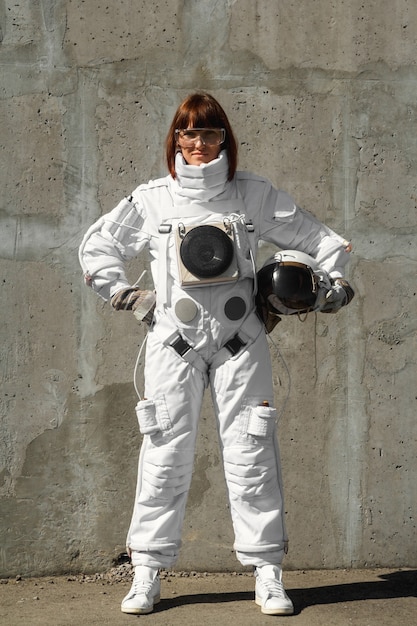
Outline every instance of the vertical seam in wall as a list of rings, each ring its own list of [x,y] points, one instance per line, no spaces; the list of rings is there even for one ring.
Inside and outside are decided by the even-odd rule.
[[[363,447],[362,435],[363,411],[365,406],[357,396],[358,386],[356,378],[361,376],[361,369],[360,361],[362,352],[357,347],[361,345],[359,337],[356,337],[358,325],[350,319],[355,312],[348,306],[344,312],[345,316],[344,322],[348,337],[346,344],[348,351],[346,355],[346,404],[345,409],[346,421],[344,442],[346,446],[345,461],[345,478],[347,482],[346,523],[346,557],[348,565],[355,566],[360,559],[361,549],[362,508],[361,503],[361,478],[363,463],[362,453]],[[351,222],[354,214],[357,190],[357,171],[358,165],[356,157],[352,152],[351,105],[351,98],[348,92],[344,100],[344,203],[344,213],[345,231]]]

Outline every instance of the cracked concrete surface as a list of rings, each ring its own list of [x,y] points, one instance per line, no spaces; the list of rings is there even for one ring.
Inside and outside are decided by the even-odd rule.
[[[0,576],[104,570],[123,549],[131,511],[140,438],[134,412],[133,366],[145,332],[131,316],[115,313],[82,285],[76,250],[87,227],[140,183],[164,174],[163,142],[173,113],[182,97],[192,90],[207,89],[223,103],[239,139],[239,167],[265,175],[330,226],[354,242],[349,276],[357,292],[352,304],[337,316],[310,316],[305,323],[284,319],[273,332],[272,356],[278,408],[291,393],[279,426],[290,546],[285,564],[289,569],[416,566],[416,274],[416,74],[417,6],[411,0],[283,3],[242,0],[159,0],[153,4],[120,0],[116,5],[100,0],[0,1],[1,143],[0,265],[2,290],[0,430]],[[194,477],[185,524],[180,568],[231,572],[237,567],[212,411],[207,397],[203,408]],[[148,265],[140,259],[129,270],[134,281]],[[272,252],[267,246],[259,250],[259,263]]]

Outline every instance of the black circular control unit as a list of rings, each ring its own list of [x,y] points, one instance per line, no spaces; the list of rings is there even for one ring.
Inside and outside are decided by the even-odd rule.
[[[219,276],[227,270],[233,260],[234,248],[232,241],[222,229],[209,225],[202,225],[191,229],[184,237],[181,243],[180,250],[181,259],[186,269],[199,278],[209,278]]]

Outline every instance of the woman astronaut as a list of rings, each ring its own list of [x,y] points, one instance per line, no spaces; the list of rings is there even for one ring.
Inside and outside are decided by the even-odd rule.
[[[191,479],[198,422],[204,388],[210,386],[214,407],[235,536],[234,550],[241,564],[254,567],[256,600],[265,614],[291,614],[294,608],[283,587],[281,563],[288,544],[283,515],[283,500],[270,358],[265,327],[255,306],[256,274],[254,259],[259,240],[311,255],[330,279],[323,308],[336,310],[350,299],[339,282],[351,251],[346,241],[299,207],[285,192],[276,189],[264,178],[237,170],[237,144],[228,119],[220,104],[210,94],[198,93],[186,97],[176,112],[166,139],[166,153],[169,176],[141,185],[89,229],[80,248],[80,260],[87,284],[117,309],[150,310],[145,318],[149,325],[145,363],[145,399],[139,401],[136,409],[143,440],[140,454],[136,495],[127,545],[135,571],[132,588],[121,604],[123,613],[150,613],[160,597],[159,568],[171,568],[178,557],[186,501]],[[124,268],[125,262],[148,249],[156,298],[154,307],[154,292],[146,292],[128,283]]]

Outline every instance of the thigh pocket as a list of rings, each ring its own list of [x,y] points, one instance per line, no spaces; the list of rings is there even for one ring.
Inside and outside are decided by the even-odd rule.
[[[172,425],[164,399],[158,399],[156,400],[142,400],[137,403],[136,407],[136,411],[140,432],[145,435],[158,435],[156,434],[168,435],[172,433]]]
[[[254,437],[269,438],[273,436],[276,422],[277,414],[276,408],[262,405],[249,407],[249,413],[247,422],[246,433],[247,434]]]

